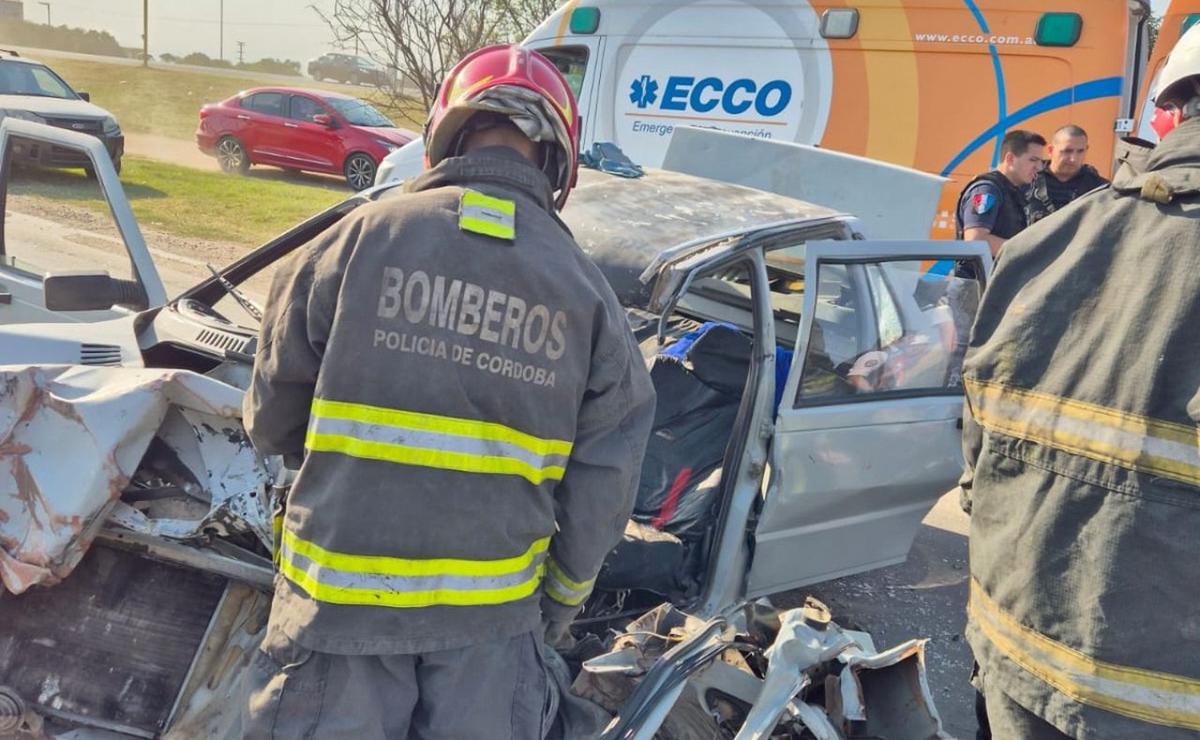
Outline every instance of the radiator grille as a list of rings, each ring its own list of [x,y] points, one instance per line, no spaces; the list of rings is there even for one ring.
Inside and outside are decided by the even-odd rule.
[[[84,365],[99,366],[121,366],[122,357],[121,348],[115,345],[82,343],[80,351],[80,363]]]

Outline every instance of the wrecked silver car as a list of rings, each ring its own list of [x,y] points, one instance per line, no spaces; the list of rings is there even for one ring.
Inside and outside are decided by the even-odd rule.
[[[959,475],[961,321],[943,301],[948,289],[978,293],[991,266],[985,246],[952,242],[863,240],[852,216],[789,198],[676,173],[653,171],[633,181],[585,170],[564,218],[621,297],[659,393],[658,408],[634,513],[575,626],[576,647],[550,659],[559,688],[559,731],[568,737],[939,737],[940,724],[924,683],[920,642],[877,652],[868,635],[840,629],[819,604],[780,614],[753,599],[904,560],[922,516]],[[13,133],[83,150],[93,159],[128,250],[133,279],[116,281],[101,270],[37,275],[24,270],[0,237],[0,283],[25,313],[0,323],[0,642],[0,735],[107,731],[135,737],[236,737],[238,679],[265,626],[273,579],[271,512],[289,484],[289,470],[252,449],[239,422],[241,397],[254,358],[259,311],[254,300],[278,262],[362,204],[399,195],[387,186],[360,194],[308,220],[170,300],[114,175],[88,138],[15,120],[0,125],[0,151]]]

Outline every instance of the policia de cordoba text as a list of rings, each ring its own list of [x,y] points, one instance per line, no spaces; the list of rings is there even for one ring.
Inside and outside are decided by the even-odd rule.
[[[531,305],[522,298],[460,280],[415,270],[407,274],[400,268],[386,267],[383,271],[377,314],[381,320],[401,319],[414,326],[425,324],[493,344],[521,350],[532,356],[542,355],[556,363],[565,353],[566,313],[540,304]],[[451,361],[504,377],[547,387],[555,386],[555,370],[539,365],[516,361],[464,345],[448,345],[443,339],[376,326],[372,345]]]

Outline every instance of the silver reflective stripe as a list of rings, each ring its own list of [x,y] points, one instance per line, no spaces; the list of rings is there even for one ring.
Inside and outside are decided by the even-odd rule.
[[[415,431],[392,426],[372,424],[348,420],[313,417],[310,421],[310,432],[319,435],[337,435],[369,442],[476,456],[506,458],[520,461],[536,469],[551,467],[565,467],[569,458],[563,455],[548,454],[543,456],[516,445],[497,440],[489,440],[425,431]]]
[[[544,586],[548,595],[554,600],[568,606],[576,606],[582,603],[591,592],[594,584],[594,579],[584,582],[578,582],[571,580],[556,562],[551,558],[547,565],[547,575]]]
[[[1200,447],[1180,443],[1130,431],[1114,426],[1108,426],[1043,409],[1036,409],[1012,400],[990,399],[987,403],[988,411],[1010,419],[1020,419],[1032,428],[1059,433],[1096,443],[1103,448],[1127,451],[1131,454],[1142,454],[1200,469]]]
[[[489,206],[480,206],[463,204],[462,209],[462,216],[487,222],[511,230],[515,227],[515,221],[514,217]]]
[[[281,548],[281,555],[293,569],[303,572],[311,579],[325,586],[341,589],[381,592],[483,591],[518,587],[538,578],[539,568],[546,557],[545,552],[535,555],[530,564],[523,570],[501,576],[393,576],[371,573],[342,571],[318,564],[306,557],[295,552],[285,540]]]
[[[968,609],[973,624],[1007,659],[1076,702],[1152,724],[1200,730],[1200,679],[1101,661],[1030,628],[999,607],[976,581],[972,580]],[[1153,653],[1142,656],[1147,660],[1154,660]]]

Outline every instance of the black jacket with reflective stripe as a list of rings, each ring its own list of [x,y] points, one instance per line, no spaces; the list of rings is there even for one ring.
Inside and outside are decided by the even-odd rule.
[[[1200,121],[1189,121],[1167,137],[1150,156],[1145,173],[1125,167],[1110,188],[1089,193],[1056,217],[1035,224],[1008,242],[980,306],[964,368],[969,410],[964,437],[971,508],[970,559],[973,586],[968,635],[986,682],[1073,737],[1195,737],[1200,730],[1200,506],[1200,341],[1200,283]]]

